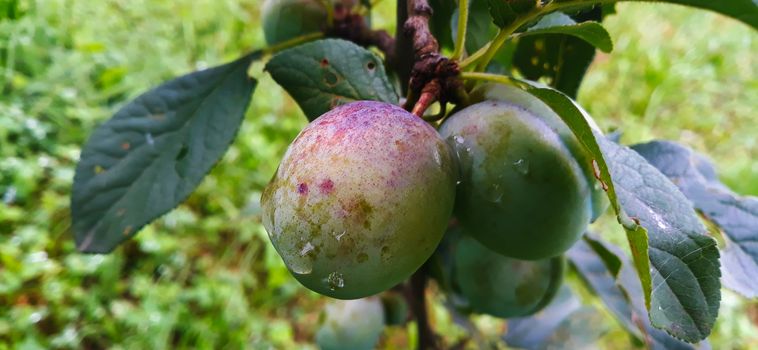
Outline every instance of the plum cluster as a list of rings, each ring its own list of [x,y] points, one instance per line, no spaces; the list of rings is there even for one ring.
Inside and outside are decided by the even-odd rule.
[[[431,258],[441,266],[431,273],[460,310],[506,318],[532,315],[549,303],[562,283],[565,265],[563,255],[609,205],[593,173],[593,162],[566,124],[543,102],[523,90],[510,86],[490,84],[480,86],[471,93],[472,104],[459,110],[435,127],[395,105],[372,101],[359,101],[336,107],[310,123],[289,146],[277,170],[262,195],[263,223],[273,244],[294,277],[307,288],[330,297],[347,300],[329,306],[318,337],[322,348],[345,348],[335,344],[348,344],[352,349],[371,348],[387,318],[363,318],[359,315],[383,315],[375,295],[403,282]],[[263,6],[266,39],[271,45],[303,33],[319,30],[327,14],[321,1],[309,0],[266,1]],[[351,338],[355,331],[350,325],[366,323],[364,336]],[[332,0],[334,6],[352,6],[354,1]],[[297,21],[281,21],[294,13],[302,17]],[[290,28],[291,23],[299,23],[303,28]]]
[[[507,317],[535,312],[555,290],[558,282],[548,279],[529,281],[531,275],[561,277],[560,255],[568,249],[607,205],[592,172],[592,162],[563,121],[538,99],[517,88],[500,85],[484,85],[473,94],[481,101],[452,114],[438,129],[395,105],[370,101],[353,102],[328,111],[305,128],[292,143],[262,197],[263,221],[273,244],[295,277],[310,290],[339,299],[358,299],[382,292],[410,277],[438,248],[452,218],[456,218],[464,236],[452,244],[450,279],[456,281],[457,292],[470,299],[475,311]],[[497,310],[512,301],[517,311]],[[488,302],[484,294],[497,298]]]

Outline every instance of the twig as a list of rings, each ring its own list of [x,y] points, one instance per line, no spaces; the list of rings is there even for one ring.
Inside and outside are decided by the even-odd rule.
[[[439,342],[439,338],[432,329],[429,323],[425,295],[426,284],[427,280],[426,271],[426,265],[424,265],[412,276],[405,291],[405,297],[416,320],[418,332],[418,350],[432,350],[441,349]]]
[[[402,90],[402,94],[409,94],[409,86],[404,83],[409,81],[414,61],[413,44],[410,37],[405,35],[405,33],[401,26],[403,24],[408,20],[408,0],[397,0],[396,21],[398,27],[395,38],[396,46],[396,53],[394,67],[399,79],[403,83],[401,86]]]
[[[456,62],[445,57],[439,53],[439,44],[429,29],[429,21],[432,15],[432,9],[429,5],[427,0],[408,0],[407,5],[408,18],[404,24],[405,37],[411,39],[414,63],[410,75],[408,90],[408,97],[405,105],[405,109],[413,112],[417,116],[422,117],[427,108],[436,101],[440,100],[442,107],[443,114],[447,101],[459,102],[459,97],[465,93],[458,77],[460,70]]]

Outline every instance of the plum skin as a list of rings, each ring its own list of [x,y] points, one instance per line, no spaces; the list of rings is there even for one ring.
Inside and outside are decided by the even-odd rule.
[[[566,260],[562,256],[534,261],[528,261],[509,258],[494,252],[469,236],[463,236],[454,248],[453,271],[453,279],[458,291],[474,312],[486,314],[501,318],[523,317],[536,313],[547,305],[553,298],[562,284]]]
[[[322,315],[322,322],[316,334],[316,342],[322,350],[364,350],[374,349],[385,326],[384,312],[382,304],[376,296],[363,299],[335,301],[326,305]]]
[[[535,260],[553,257],[565,252],[584,232],[588,224],[604,210],[603,194],[593,176],[591,160],[585,153],[571,131],[553,111],[538,99],[516,88],[498,85],[472,94],[485,101],[467,107],[456,113],[443,123],[439,131],[455,149],[461,171],[455,211],[465,230],[490,249],[507,256],[527,260]]]
[[[274,246],[296,279],[313,291],[339,299],[355,299],[375,294],[390,288],[408,277],[431,256],[442,237],[453,208],[457,170],[450,148],[430,125],[399,107],[383,102],[361,101],[337,107],[316,119],[300,133],[287,150],[276,173],[262,195],[263,223]]]

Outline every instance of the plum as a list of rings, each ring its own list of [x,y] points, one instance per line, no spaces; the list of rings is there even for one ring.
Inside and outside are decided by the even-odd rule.
[[[433,127],[399,107],[384,102],[360,101],[340,106],[319,117],[303,130],[288,148],[273,178],[262,194],[263,223],[274,246],[296,279],[309,289],[338,299],[354,299],[372,295],[387,289],[406,279],[427,260],[441,240],[453,208],[457,170],[451,150]]]
[[[326,305],[321,318],[321,324],[316,334],[316,342],[322,350],[364,350],[374,349],[385,326],[384,314],[381,301],[375,297],[354,300],[344,300],[334,301]]]
[[[323,2],[320,0],[265,0],[263,4],[261,17],[263,22],[263,28],[266,41],[270,46],[305,34],[322,31],[327,25],[327,12]],[[354,0],[328,0],[334,6],[339,5],[349,7],[353,6]]]
[[[486,314],[502,318],[522,317],[533,314],[545,307],[552,300],[563,281],[565,260],[562,256],[534,261],[527,261],[510,258],[494,252],[469,236],[463,236],[455,247],[453,263],[453,282],[460,294],[473,312]]]
[[[453,147],[459,163],[460,175],[455,212],[465,230],[490,249],[507,256],[520,259],[535,260],[553,257],[565,252],[583,233],[590,222],[607,208],[602,189],[594,177],[592,161],[568,127],[549,107],[535,97],[514,87],[497,85],[474,91],[472,97],[485,100],[460,110],[443,123],[439,131]]]

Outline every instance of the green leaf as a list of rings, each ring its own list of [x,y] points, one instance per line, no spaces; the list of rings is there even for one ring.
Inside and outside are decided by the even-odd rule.
[[[652,287],[648,250],[648,241],[647,230],[629,217],[623,209],[619,201],[614,182],[611,178],[611,173],[604,154],[597,140],[605,137],[596,137],[588,121],[592,118],[575,102],[563,93],[534,82],[518,80],[529,87],[527,91],[539,98],[558,114],[569,127],[594,161],[592,165],[595,175],[601,183],[607,194],[620,222],[626,231],[629,244],[634,258],[634,262],[645,293],[646,305],[650,305],[650,298]]]
[[[176,78],[142,95],[122,108],[110,119],[95,130],[83,148],[74,179],[71,206],[74,233],[78,249],[83,252],[108,253],[120,243],[136,234],[142,227],[175,207],[186,199],[225,152],[235,137],[241,123],[257,82],[247,75],[247,70],[252,61],[260,57],[260,52],[255,52],[228,64]]]
[[[385,72],[383,63],[377,55],[351,42],[338,39],[325,39],[298,46],[281,52],[273,57],[266,65],[266,69],[277,83],[283,87],[297,102],[307,117],[311,121],[336,106],[359,100],[374,100],[397,104],[399,99]]]
[[[734,193],[719,181],[713,165],[703,156],[681,145],[666,141],[655,141],[631,147],[672,180],[684,194],[705,217],[719,227],[723,232],[726,245],[722,255],[722,281],[728,287],[749,298],[758,298],[758,247],[755,243],[758,239],[758,198],[750,196],[742,197]]]
[[[570,98],[561,92],[538,83],[524,80],[516,80],[528,86],[527,91],[541,100],[557,113],[572,131],[579,141],[594,160],[593,164],[584,166],[592,166],[596,176],[608,193],[612,205],[617,212],[620,210],[618,203],[617,196],[602,152],[597,142],[593,128],[590,124],[590,121],[594,122],[590,116]]]
[[[666,177],[635,152],[599,136],[598,140],[610,169],[620,204],[624,212],[642,227],[648,230],[648,240],[652,283],[649,306],[650,317],[654,326],[665,330],[673,336],[692,343],[705,339],[710,333],[718,313],[720,298],[720,281],[719,253],[714,239],[706,235],[706,231],[689,201]]]
[[[517,40],[517,47],[513,63],[526,78],[535,81],[545,77],[550,85],[572,98],[576,97],[581,83],[587,70],[595,57],[595,47],[586,41],[575,36],[564,34],[545,34],[541,35],[528,35]],[[560,13],[544,17],[549,19],[553,18],[552,23],[569,23],[568,20],[581,22],[590,21],[600,21],[604,18],[602,8],[597,7],[574,15],[575,20]]]
[[[665,330],[674,336],[689,342],[698,342],[710,334],[717,315],[720,301],[719,256],[715,240],[705,235],[706,231],[689,201],[666,177],[631,149],[616,144],[599,135],[594,134],[588,123],[589,117],[584,110],[564,94],[532,82],[521,81],[530,85],[528,91],[550,106],[568,125],[594,160],[595,173],[604,186],[620,222],[626,231],[653,325]]]
[[[640,283],[633,266],[626,255],[621,249],[601,240],[593,235],[587,234],[584,238],[572,247],[566,254],[569,259],[590,290],[598,296],[625,330],[641,341],[645,341],[650,349],[696,349],[693,345],[682,342],[655,328],[650,324],[648,313],[645,307],[643,293]],[[607,263],[607,257],[610,253],[620,262],[620,270],[616,272]]]
[[[527,36],[545,34],[563,34],[573,36],[579,38],[596,47],[602,51],[608,53],[612,51],[613,45],[610,35],[600,23],[591,21],[578,23],[566,14],[556,12],[543,17],[539,22],[519,35],[522,36]]]
[[[454,45],[452,32],[450,26],[452,14],[457,10],[457,3],[453,0],[429,0],[429,4],[433,9],[433,13],[430,22],[430,30],[438,42],[441,47],[452,49]]]
[[[754,0],[623,0],[626,1],[671,3],[695,7],[716,12],[739,20],[749,25],[754,28],[758,29],[758,3]],[[621,1],[619,0],[556,0],[555,2],[559,4],[563,3],[560,9],[566,10],[591,6],[598,3],[611,3]]]
[[[758,3],[754,0],[674,0],[667,0],[659,2],[665,2],[689,6],[695,7],[712,11],[731,17],[732,17],[745,23],[758,30]],[[644,0],[634,0],[637,1],[646,1]]]
[[[465,48],[468,53],[473,53],[485,45],[496,35],[498,30],[489,16],[488,4],[486,0],[470,0],[469,5],[469,15],[467,27]],[[452,17],[450,24],[452,39],[456,40],[458,20],[458,9],[456,9]]]
[[[494,22],[498,27],[502,28],[507,26],[514,22],[518,18],[519,14],[508,1],[504,0],[488,0],[489,7],[491,16]]]

